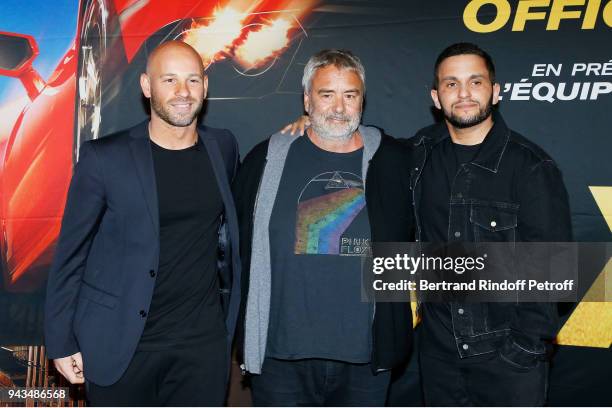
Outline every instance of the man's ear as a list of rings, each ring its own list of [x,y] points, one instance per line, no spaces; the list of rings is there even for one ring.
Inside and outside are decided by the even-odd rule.
[[[432,100],[434,104],[437,109],[441,109],[441,105],[439,101],[437,89],[432,89],[430,92]]]
[[[149,76],[145,73],[142,73],[140,77],[140,83],[142,91],[145,97],[150,98],[151,96],[151,89]]]
[[[208,90],[208,76],[204,75],[203,80],[203,88],[204,90],[203,95],[203,99],[206,99]]]
[[[498,83],[494,83],[493,88],[493,105],[497,105],[499,101],[499,97],[501,90],[500,84]]]
[[[310,98],[308,93],[306,92],[305,91],[303,96],[304,110],[307,112],[311,111],[310,110]]]

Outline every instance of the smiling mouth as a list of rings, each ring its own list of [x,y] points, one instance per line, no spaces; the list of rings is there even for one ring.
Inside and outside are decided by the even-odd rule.
[[[176,109],[183,110],[188,110],[191,108],[192,104],[190,103],[176,103],[170,105]]]

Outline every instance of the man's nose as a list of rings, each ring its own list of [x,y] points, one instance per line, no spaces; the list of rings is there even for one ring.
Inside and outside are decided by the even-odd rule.
[[[463,98],[467,98],[471,97],[471,92],[469,86],[470,85],[459,85],[459,97]]]
[[[344,98],[341,96],[337,97],[336,97],[334,101],[334,107],[333,105],[334,112],[339,113],[344,113],[345,109],[345,105]]]
[[[190,91],[188,86],[187,85],[186,81],[177,81],[177,85],[175,91],[176,96],[187,97],[190,95]]]

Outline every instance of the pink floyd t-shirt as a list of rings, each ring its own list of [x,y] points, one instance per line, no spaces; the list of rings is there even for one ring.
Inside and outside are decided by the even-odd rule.
[[[268,340],[266,357],[283,359],[323,358],[358,363],[370,362],[373,304],[361,301],[361,263],[363,255],[370,252],[370,232],[361,172],[363,149],[348,153],[335,153],[326,151],[313,144],[308,137],[300,137],[292,145],[288,153],[269,225],[272,269],[272,291]]]

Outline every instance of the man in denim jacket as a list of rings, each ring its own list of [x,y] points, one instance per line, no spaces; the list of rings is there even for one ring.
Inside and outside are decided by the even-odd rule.
[[[417,226],[417,242],[563,242],[571,240],[571,224],[567,193],[559,170],[553,160],[539,147],[507,127],[500,114],[493,108],[499,101],[500,86],[495,81],[495,68],[490,56],[474,44],[460,43],[445,48],[436,61],[431,95],[435,106],[444,116],[443,122],[420,130],[409,142],[414,147],[415,161],[411,176],[411,182]],[[555,303],[466,303],[454,301],[445,303],[424,303],[421,308],[422,316],[420,360],[426,405],[541,405],[545,403],[547,385],[549,346],[558,329],[558,317]]]

